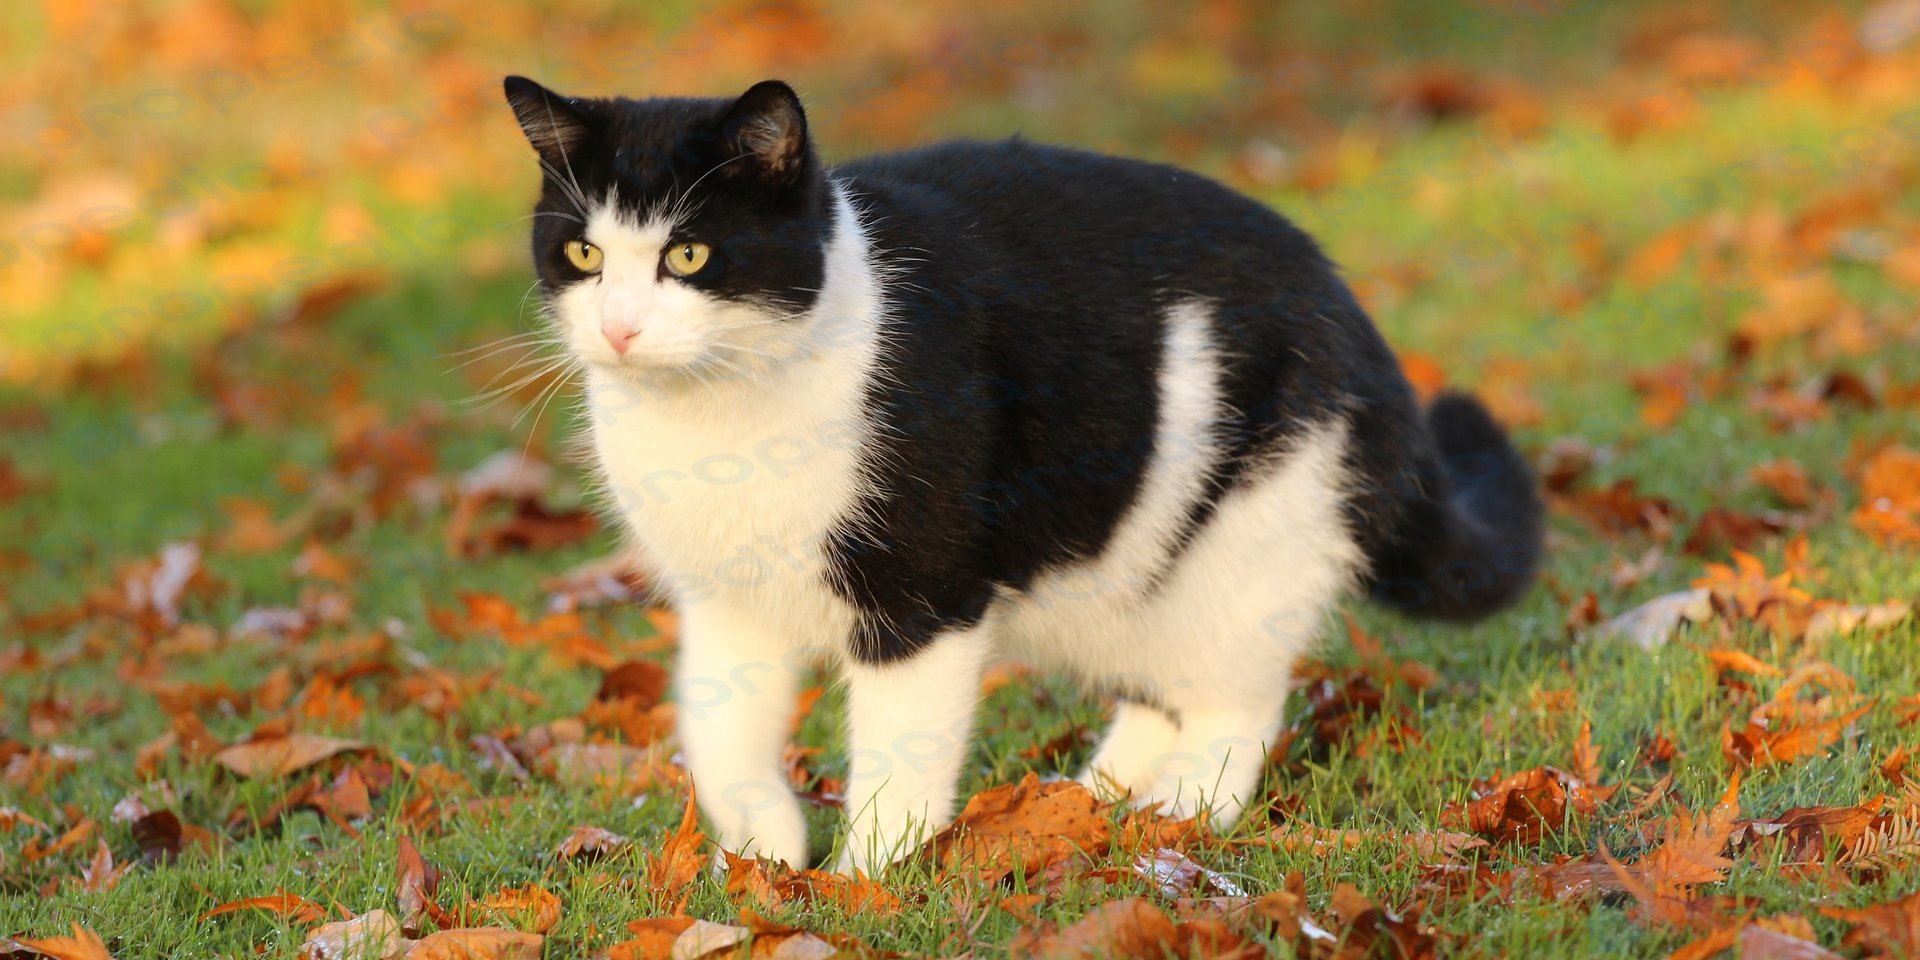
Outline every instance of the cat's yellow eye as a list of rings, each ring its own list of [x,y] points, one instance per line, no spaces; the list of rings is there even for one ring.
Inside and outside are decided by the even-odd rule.
[[[600,248],[581,240],[567,241],[564,249],[567,257],[572,265],[583,272],[590,273],[598,272],[601,268],[604,257],[603,252]]]
[[[700,271],[708,262],[711,251],[707,244],[695,242],[683,242],[669,247],[665,253],[665,263],[669,271],[676,276],[685,277]]]

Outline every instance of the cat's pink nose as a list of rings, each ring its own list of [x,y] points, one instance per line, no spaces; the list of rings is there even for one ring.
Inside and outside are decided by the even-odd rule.
[[[630,329],[624,325],[611,321],[605,321],[602,325],[602,331],[603,335],[616,354],[623,355],[627,352],[633,339],[638,336],[638,331]]]

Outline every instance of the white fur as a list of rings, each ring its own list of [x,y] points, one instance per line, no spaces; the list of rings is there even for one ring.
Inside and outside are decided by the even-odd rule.
[[[1155,449],[1134,504],[1097,559],[1040,577],[1028,591],[999,598],[980,625],[947,635],[901,663],[867,667],[845,655],[857,612],[826,584],[825,539],[873,488],[865,457],[875,428],[863,409],[884,341],[885,288],[852,205],[836,186],[836,229],[818,302],[805,316],[783,317],[710,298],[655,269],[673,224],[662,214],[634,224],[600,208],[589,217],[585,237],[606,252],[602,275],[564,290],[555,306],[566,335],[587,369],[592,438],[606,486],[684,618],[678,686],[683,747],[703,807],[723,848],[805,864],[807,848],[800,808],[783,780],[780,760],[799,677],[817,659],[839,660],[850,689],[850,832],[841,867],[874,869],[950,818],[976,704],[980,667],[997,651],[1088,678],[1146,689],[1164,710],[1123,703],[1086,779],[1186,813],[1206,808],[1229,822],[1251,798],[1285,698],[1291,665],[1316,636],[1327,606],[1352,580],[1363,559],[1341,516],[1343,426],[1300,435],[1286,454],[1249,472],[1172,564],[1168,556],[1222,451],[1220,372],[1207,303],[1187,300],[1168,310]],[[624,357],[608,345],[600,329],[607,322],[638,332]]]
[[[687,285],[650,274],[668,234],[665,222],[624,223],[602,210],[590,219],[586,238],[606,251],[600,291],[591,280],[563,293],[556,312],[587,367],[591,432],[603,478],[648,562],[684,617],[678,675],[683,747],[703,806],[724,848],[805,864],[806,848],[798,805],[784,784],[779,765],[799,676],[819,655],[837,656],[854,623],[855,610],[825,585],[824,542],[871,486],[861,458],[872,431],[862,400],[876,365],[882,294],[852,205],[840,196],[825,285],[810,313],[777,321],[744,307],[718,304]],[[640,332],[625,358],[612,351],[598,330],[615,286],[628,288]],[[731,352],[745,372],[707,362]]]

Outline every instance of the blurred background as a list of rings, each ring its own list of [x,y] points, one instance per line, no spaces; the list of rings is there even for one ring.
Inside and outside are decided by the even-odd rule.
[[[458,288],[529,277],[516,224],[536,190],[535,167],[497,93],[501,75],[521,72],[569,94],[722,95],[775,75],[804,92],[825,154],[842,158],[942,137],[1020,135],[1186,164],[1274,202],[1322,237],[1400,342],[1427,348],[1490,328],[1484,311],[1513,313],[1535,327],[1606,298],[1617,267],[1671,226],[1750,207],[1749,198],[1845,179],[1894,154],[1909,174],[1911,142],[1886,126],[1919,80],[1915,4],[1833,5],[1792,0],[1365,2],[1335,5],[1217,0],[1174,3],[966,2],[571,0],[549,3],[305,0],[33,0],[0,11],[0,377],[59,384],[87,367],[124,362],[156,345],[200,342],[240,326],[399,285],[434,282]],[[517,325],[515,297],[505,295],[429,318],[392,316],[425,338],[468,326]],[[1481,290],[1467,315],[1441,294],[1446,317],[1421,311],[1420,288],[1471,281]],[[1690,234],[1653,249],[1645,274],[1715,241]],[[1711,313],[1741,306],[1677,293],[1674,307]],[[1485,359],[1527,357],[1532,336]],[[1738,240],[1744,224],[1715,222],[1719,241]]]

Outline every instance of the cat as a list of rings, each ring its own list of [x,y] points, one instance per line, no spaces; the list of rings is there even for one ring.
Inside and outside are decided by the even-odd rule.
[[[600,481],[682,625],[675,682],[681,745],[701,809],[724,850],[806,866],[809,838],[783,763],[800,681],[816,663],[834,664],[847,687],[848,825],[835,868],[871,872],[908,853],[951,817],[987,665],[1003,655],[1078,676],[1118,700],[1111,726],[1079,779],[1106,795],[1227,826],[1255,801],[1295,665],[1338,598],[1354,588],[1414,615],[1467,622],[1523,594],[1541,557],[1542,507],[1530,469],[1483,406],[1465,394],[1443,394],[1422,409],[1382,338],[1314,241],[1267,207],[1181,168],[1022,141],[947,143],[830,166],[822,162],[794,89],[770,79],[733,98],[575,99],[509,76],[504,92],[545,173],[530,233],[548,316],[584,377],[585,414]]]

